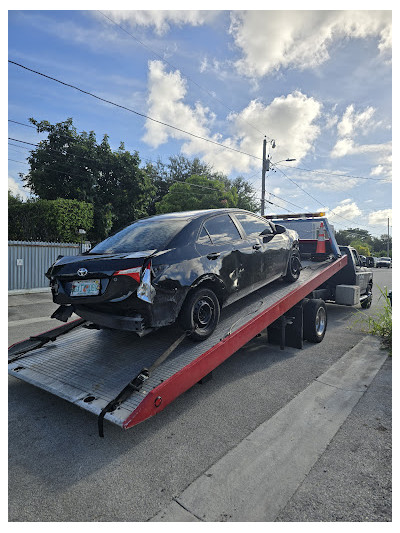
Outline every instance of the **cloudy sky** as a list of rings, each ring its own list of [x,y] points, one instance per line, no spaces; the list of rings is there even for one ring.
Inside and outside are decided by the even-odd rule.
[[[143,163],[179,154],[199,158],[231,177],[242,176],[252,183],[261,198],[261,170],[263,139],[267,139],[267,153],[271,161],[271,169],[267,174],[267,213],[282,213],[324,209],[337,229],[360,227],[378,236],[387,231],[387,218],[391,216],[392,109],[391,10],[379,11],[291,11],[215,11],[160,10],[144,11],[50,11],[9,11],[9,59],[13,61],[129,109],[122,109],[45,78],[13,64],[9,64],[9,138],[9,188],[26,196],[18,175],[27,170],[26,157],[30,146],[20,141],[36,143],[43,137],[27,126],[29,117],[56,123],[72,117],[78,131],[94,131],[99,142],[106,133],[112,148],[117,149],[122,140],[130,151],[138,150]]]

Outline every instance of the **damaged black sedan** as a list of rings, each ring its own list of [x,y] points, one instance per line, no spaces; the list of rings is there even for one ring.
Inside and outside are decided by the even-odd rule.
[[[164,214],[139,220],[105,240],[83,255],[60,258],[51,266],[46,275],[50,280],[54,302],[61,305],[52,317],[65,321],[74,313],[100,327],[133,331],[141,336],[152,330],[178,321],[194,340],[203,340],[213,332],[218,323],[222,307],[281,277],[290,282],[298,280],[301,268],[297,233],[244,210],[234,209],[207,210]]]

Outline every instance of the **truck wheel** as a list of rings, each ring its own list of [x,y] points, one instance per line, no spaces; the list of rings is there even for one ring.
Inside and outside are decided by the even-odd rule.
[[[198,288],[189,294],[183,305],[180,316],[180,324],[186,331],[190,331],[189,338],[195,341],[201,341],[209,337],[215,329],[219,321],[220,313],[220,305],[217,297],[213,291],[207,288]]]
[[[291,252],[289,259],[286,273],[284,277],[284,281],[295,282],[299,278],[301,269],[301,265],[300,254],[298,250],[294,248]]]
[[[372,286],[370,285],[368,285],[367,292],[367,298],[361,302],[361,307],[364,309],[368,309],[371,307],[372,301]]]
[[[304,339],[314,343],[320,343],[323,339],[325,335],[327,324],[327,311],[325,302],[321,299],[311,299],[303,306],[303,337]]]

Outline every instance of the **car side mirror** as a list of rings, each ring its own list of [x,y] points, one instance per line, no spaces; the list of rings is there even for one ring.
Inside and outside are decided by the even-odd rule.
[[[277,234],[281,234],[286,232],[286,227],[283,226],[279,224],[275,224],[275,233]]]

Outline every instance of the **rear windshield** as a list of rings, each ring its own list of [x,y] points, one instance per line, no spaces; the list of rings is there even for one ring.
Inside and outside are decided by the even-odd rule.
[[[147,220],[138,221],[106,239],[93,248],[89,253],[117,253],[134,252],[157,249],[158,250],[163,249],[171,240],[189,221],[185,219],[157,219],[159,220],[145,219]]]

